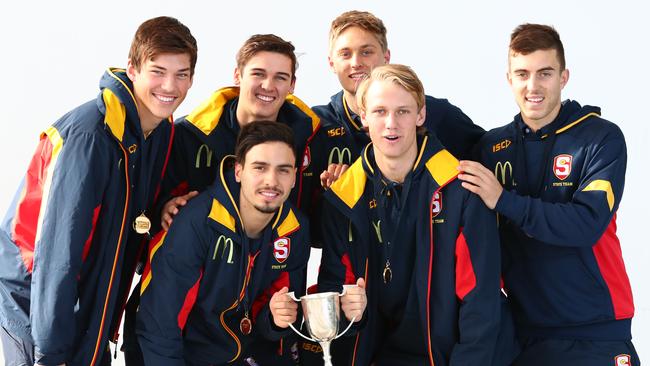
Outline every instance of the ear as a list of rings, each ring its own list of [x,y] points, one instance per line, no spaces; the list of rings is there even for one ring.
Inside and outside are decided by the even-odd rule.
[[[293,76],[290,86],[289,90],[289,94],[293,94],[295,89],[296,79],[296,78],[297,77]]]
[[[128,78],[133,82],[135,81],[137,71],[132,62],[131,59],[128,59],[127,64],[127,70],[126,68]]]
[[[294,174],[292,175],[293,177],[293,181],[291,186],[292,190],[295,186],[296,179],[295,179],[297,171],[297,169],[299,168],[295,167],[292,169],[294,170]],[[301,163],[302,165],[302,162]]]
[[[336,73],[336,70],[334,66],[334,62],[331,55],[327,55],[329,56],[327,57],[330,70],[334,73]]]
[[[384,58],[385,64],[389,64],[390,62],[390,58],[391,54],[389,49],[388,48],[384,54]]]
[[[511,88],[512,86],[512,79],[509,69],[506,73],[506,78],[508,83]]]
[[[238,162],[236,162],[235,165],[234,169],[235,171],[235,179],[237,183],[241,183],[241,175],[243,170],[243,166]]]
[[[567,69],[565,68],[561,73],[560,78],[561,76],[561,88],[563,89],[566,85],[568,83],[570,72],[569,74],[569,69]]]
[[[422,126],[424,123],[426,119],[426,105],[421,108],[421,109],[418,113],[417,119],[416,122],[416,126]]]
[[[361,108],[359,108],[359,114],[362,124],[362,126],[367,127],[368,127],[368,124],[366,119],[367,115],[367,113],[365,109]]]
[[[234,71],[234,76],[233,74],[234,80],[234,85],[239,86],[241,81],[241,74],[238,68],[236,67]]]

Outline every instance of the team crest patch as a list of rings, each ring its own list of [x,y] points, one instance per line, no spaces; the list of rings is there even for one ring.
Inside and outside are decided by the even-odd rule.
[[[432,218],[438,216],[442,210],[442,196],[441,192],[436,192],[433,197],[432,204]]]
[[[273,253],[275,258],[278,263],[283,263],[288,257],[290,253],[290,238],[282,237],[275,240],[274,245],[274,251]]]
[[[305,151],[305,154],[303,155],[302,168],[305,169],[310,165],[311,160],[311,156],[310,147],[307,147]]]
[[[567,154],[562,154],[554,157],[553,168],[553,172],[556,177],[561,180],[564,180],[570,175],[572,167],[572,156]]]
[[[615,357],[615,366],[631,366],[631,356],[626,354],[621,354]]]

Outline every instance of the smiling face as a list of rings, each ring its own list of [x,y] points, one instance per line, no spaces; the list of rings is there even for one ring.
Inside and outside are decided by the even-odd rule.
[[[292,148],[284,142],[272,141],[253,146],[246,154],[243,164],[235,163],[235,179],[241,183],[240,200],[240,210],[244,212],[253,209],[264,214],[274,214],[288,197],[294,185],[296,173],[295,162],[295,156]]]
[[[373,68],[388,63],[390,59],[390,54],[389,50],[383,51],[382,47],[375,35],[359,27],[352,26],[341,33],[332,43],[330,53],[328,59],[330,67],[336,74],[345,92],[354,96],[359,82],[370,73]]]
[[[134,94],[143,131],[146,134],[151,131],[163,120],[171,116],[184,99],[192,83],[190,64],[190,56],[186,54],[160,54],[145,61],[138,71],[129,60],[127,68],[127,75],[133,84]]]
[[[535,131],[552,122],[559,113],[561,105],[561,92],[568,80],[570,72],[566,69],[562,70],[557,55],[557,51],[553,49],[547,50],[538,50],[525,55],[510,52],[509,61],[509,69],[507,77],[516,101],[520,109],[522,118],[527,125]]]
[[[365,93],[365,106],[361,111],[361,118],[364,126],[368,127],[370,137],[372,141],[376,160],[381,168],[381,161],[394,161],[412,164],[417,153],[416,131],[418,126],[423,125],[425,118],[425,107],[419,108],[414,95],[395,82],[387,80],[372,81]]]
[[[261,51],[254,55],[243,67],[235,69],[235,84],[241,88],[236,112],[238,121],[241,125],[257,120],[276,120],[278,113],[288,94],[293,92],[295,81],[292,72],[292,62],[290,58],[280,53],[265,51]]]

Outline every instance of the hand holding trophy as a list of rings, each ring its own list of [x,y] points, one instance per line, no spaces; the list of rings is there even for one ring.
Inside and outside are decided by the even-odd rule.
[[[290,323],[288,324],[291,329],[302,337],[311,341],[318,342],[323,350],[324,366],[332,366],[329,348],[331,341],[341,336],[348,331],[354,322],[361,319],[367,303],[365,292],[365,283],[361,277],[355,285],[344,285],[343,293],[331,292],[317,293],[303,296],[299,299],[294,296],[293,291],[286,294],[297,302],[301,302],[304,319],[308,331],[311,337],[305,336]],[[345,316],[350,320],[350,324],[342,333],[338,334],[338,329],[341,307],[343,308]]]

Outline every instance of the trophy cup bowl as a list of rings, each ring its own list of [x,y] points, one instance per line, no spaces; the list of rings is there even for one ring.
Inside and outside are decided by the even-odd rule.
[[[332,292],[317,293],[303,296],[298,299],[291,291],[288,295],[295,301],[300,302],[303,312],[304,322],[311,337],[305,336],[291,324],[289,325],[292,330],[304,338],[311,341],[318,342],[323,350],[324,366],[332,366],[329,348],[331,341],[341,336],[348,331],[354,322],[354,318],[343,332],[338,335],[338,329],[340,317],[340,308],[339,297],[345,295],[345,286],[342,293]]]

